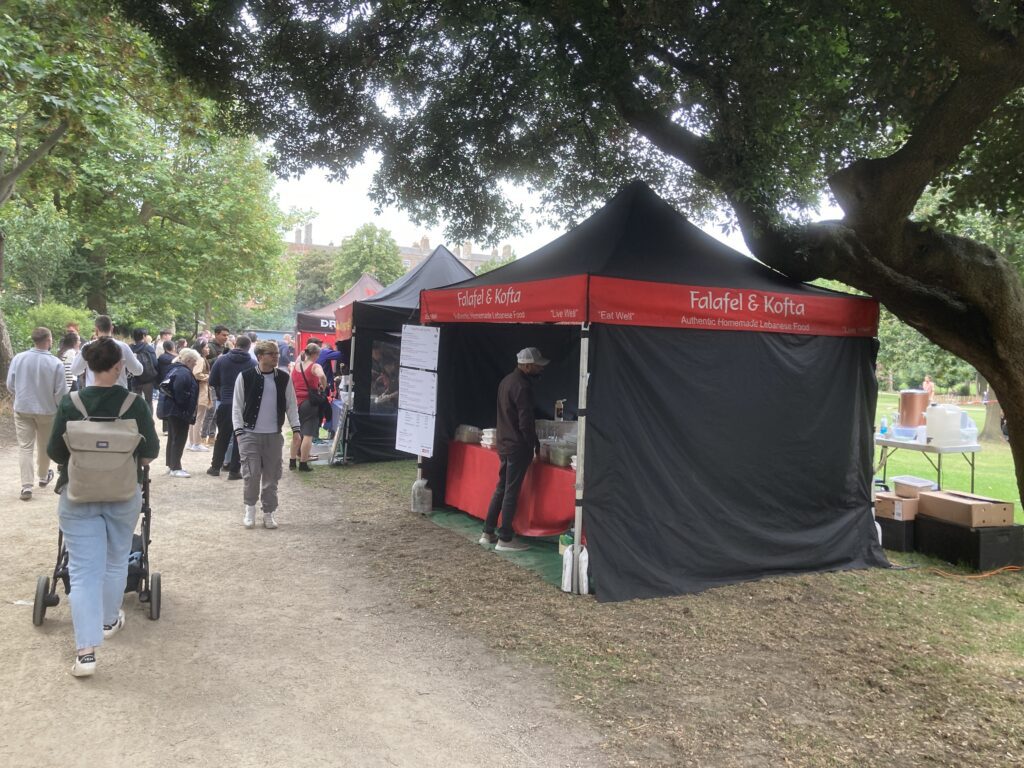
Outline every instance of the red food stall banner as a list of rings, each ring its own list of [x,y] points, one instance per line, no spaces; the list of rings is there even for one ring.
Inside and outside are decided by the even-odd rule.
[[[671,284],[592,276],[590,284],[590,301],[589,320],[596,323],[732,331],[744,331],[831,336],[877,336],[879,311],[877,300],[864,297],[777,293],[747,289]]]
[[[583,323],[586,313],[587,275],[576,275],[567,277],[527,282],[422,291],[420,305],[421,323],[454,322],[497,323]]]
[[[352,334],[353,322],[353,312],[354,302],[338,308],[334,311],[336,326],[335,324],[336,340],[346,340],[350,338]]]

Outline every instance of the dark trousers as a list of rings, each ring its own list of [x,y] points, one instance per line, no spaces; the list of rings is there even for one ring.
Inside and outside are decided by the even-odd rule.
[[[181,459],[188,440],[188,434],[190,425],[188,421],[180,417],[169,416],[164,421],[168,426],[168,434],[166,450],[166,465],[172,470],[182,470]]]
[[[140,397],[145,403],[152,414],[153,410],[153,399],[154,383],[151,382],[146,384],[140,385],[133,388],[132,391]]]
[[[494,533],[500,512],[501,525],[498,529],[498,536],[503,541],[511,541],[514,535],[512,524],[516,510],[520,491],[526,473],[533,459],[533,448],[528,451],[510,455],[501,455],[499,472],[497,484],[489,506],[484,528],[484,533]]]
[[[229,472],[240,473],[240,457],[232,426],[232,403],[221,403],[218,407],[215,414],[217,431],[212,456],[211,467],[220,470],[223,466],[229,445],[234,445],[229,465]]]

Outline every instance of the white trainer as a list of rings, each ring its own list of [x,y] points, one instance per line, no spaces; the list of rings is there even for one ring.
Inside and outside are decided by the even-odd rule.
[[[255,505],[244,505],[244,513],[243,524],[245,528],[250,529],[254,528],[255,522],[256,509]]]
[[[117,620],[111,625],[104,625],[103,630],[103,636],[105,640],[109,639],[119,632],[124,627],[125,621],[125,614],[123,610],[119,610]]]
[[[274,518],[274,513],[265,513],[263,516],[263,524],[266,529],[274,529],[279,528]]]
[[[182,469],[174,470],[170,472],[171,477],[184,478],[190,478],[191,476],[188,472]]]
[[[95,652],[76,656],[75,662],[70,673],[76,677],[88,677],[94,675],[96,670],[96,663]]]

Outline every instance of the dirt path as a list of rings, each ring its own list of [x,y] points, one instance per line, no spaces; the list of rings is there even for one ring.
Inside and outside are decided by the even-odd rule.
[[[184,466],[194,477],[175,481],[163,475],[159,459],[152,483],[154,517],[151,561],[163,578],[163,609],[160,621],[150,621],[134,594],[126,595],[127,626],[121,634],[100,649],[98,675],[87,681],[70,677],[74,637],[66,599],[50,610],[41,629],[31,625],[31,606],[36,576],[52,572],[57,537],[56,496],[41,490],[29,504],[17,501],[17,455],[6,414],[0,440],[1,507],[6,523],[0,563],[0,766],[77,766],[543,766],[602,765],[606,757],[600,732],[575,715],[543,671],[493,654],[484,644],[394,600],[389,584],[353,550],[363,545],[347,536],[346,521],[352,511],[329,490],[285,474],[278,531],[246,530],[241,526],[241,484],[204,475],[210,454],[185,452]]]

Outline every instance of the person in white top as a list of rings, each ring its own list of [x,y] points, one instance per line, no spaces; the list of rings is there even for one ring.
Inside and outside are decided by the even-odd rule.
[[[265,529],[278,528],[274,515],[278,508],[277,486],[282,474],[283,442],[282,428],[287,417],[293,432],[299,432],[300,424],[294,387],[287,372],[277,367],[279,351],[276,341],[263,341],[256,344],[257,366],[243,371],[236,377],[232,400],[232,426],[236,439],[242,468],[244,512],[243,524],[247,529],[255,526],[256,504],[261,502]]]
[[[58,405],[69,390],[62,361],[51,353],[52,334],[46,327],[38,327],[32,333],[33,348],[16,355],[11,362],[6,381],[7,388],[14,398],[14,419],[19,448],[19,459],[22,501],[31,500],[33,487],[33,460],[35,460],[40,487],[46,487],[54,476],[46,449]]]
[[[128,388],[127,374],[140,375],[143,371],[143,367],[134,354],[128,344],[122,341],[114,339],[121,351],[125,364],[118,377],[116,385]],[[75,377],[85,373],[85,385],[90,387],[93,383],[93,372],[88,369],[84,356],[80,353],[71,364],[71,372]],[[113,336],[113,324],[109,316],[99,314],[94,321],[94,326],[97,338]],[[81,346],[83,351],[89,342]]]

